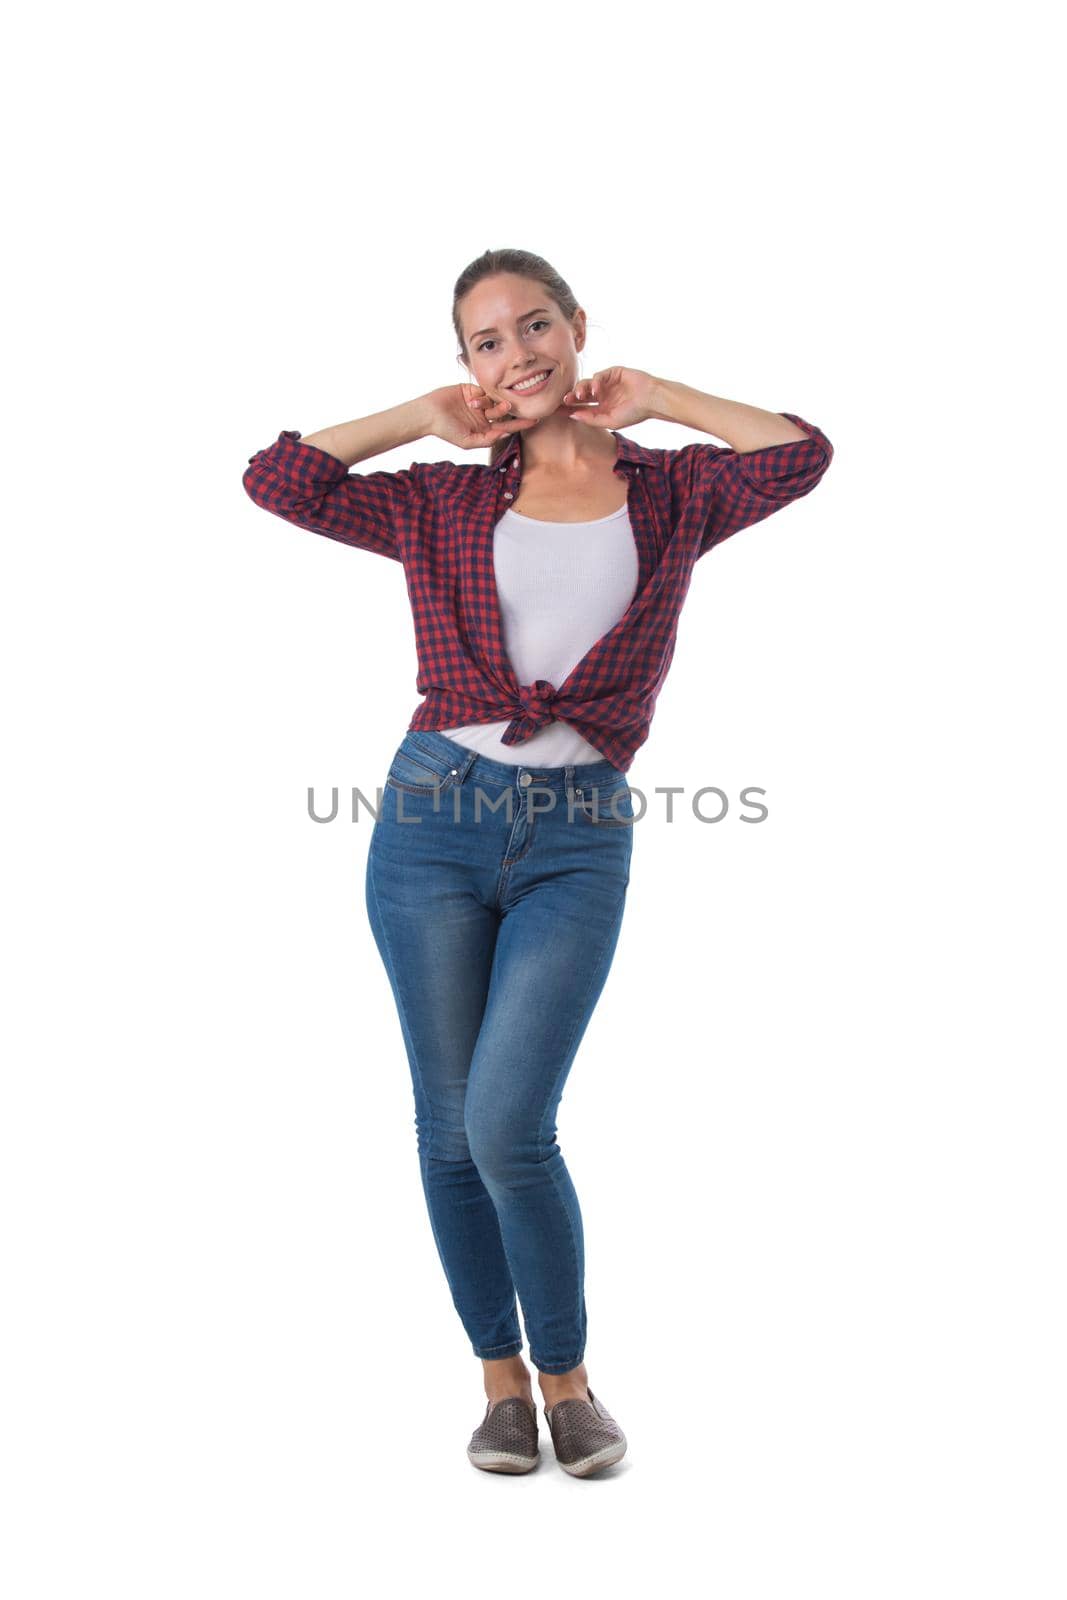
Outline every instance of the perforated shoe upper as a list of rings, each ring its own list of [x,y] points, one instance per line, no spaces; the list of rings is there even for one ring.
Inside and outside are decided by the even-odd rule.
[[[592,1390],[588,1389],[588,1402],[577,1398],[565,1399],[545,1409],[556,1456],[561,1465],[571,1466],[595,1457],[602,1451],[612,1454],[612,1448],[626,1443],[622,1430]]]
[[[539,1453],[537,1409],[522,1397],[511,1396],[495,1403],[487,1401],[485,1418],[472,1435],[468,1450],[470,1456],[510,1456],[522,1461],[537,1459]]]

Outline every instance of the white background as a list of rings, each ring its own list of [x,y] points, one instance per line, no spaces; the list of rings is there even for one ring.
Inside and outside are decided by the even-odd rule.
[[[1053,250],[1056,65],[1038,8],[664,5],[644,8],[91,8],[24,20],[8,70],[7,578],[4,587],[7,1046],[2,1119],[4,1582],[8,1596],[322,1600],[392,1589],[446,1596],[634,1591],[754,1599],[1062,1595],[1064,1497],[1062,967],[1062,259]],[[485,1407],[480,1374],[440,1273],[418,1178],[409,1066],[362,897],[369,824],[310,822],[307,787],[374,788],[417,705],[413,630],[400,566],[290,526],[253,506],[240,486],[247,459],[288,427],[309,433],[461,380],[449,313],[455,277],[483,249],[531,248],[561,270],[591,319],[583,375],[619,362],[819,424],[837,453],[818,489],[699,562],[651,735],[629,772],[634,785],[767,789],[767,823],[644,820],[616,959],[563,1095],[559,1139],[582,1201],[588,1263],[588,1376],[631,1440],[621,1466],[583,1482],[558,1469],[541,1413],[542,1468],[522,1479],[472,1471],[464,1448]],[[432,437],[376,461],[384,469],[461,455]],[[676,446],[700,435],[654,422],[629,431],[644,444]]]

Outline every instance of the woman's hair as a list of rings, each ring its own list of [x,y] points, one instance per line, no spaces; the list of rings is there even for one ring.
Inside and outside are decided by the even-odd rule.
[[[453,322],[461,356],[470,361],[461,327],[459,308],[460,302],[473,287],[485,278],[502,273],[517,274],[540,282],[548,296],[556,303],[565,319],[570,321],[579,307],[579,303],[565,280],[542,257],[527,251],[514,249],[486,250],[463,270],[455,284],[453,303]],[[490,466],[507,445],[510,436],[503,436],[490,447]]]

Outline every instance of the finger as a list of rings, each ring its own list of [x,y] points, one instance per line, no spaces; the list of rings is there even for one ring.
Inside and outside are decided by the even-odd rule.
[[[520,425],[507,428],[493,428],[485,432],[476,434],[478,447],[489,447],[517,432],[524,431],[527,427],[536,426],[536,420],[523,419]]]

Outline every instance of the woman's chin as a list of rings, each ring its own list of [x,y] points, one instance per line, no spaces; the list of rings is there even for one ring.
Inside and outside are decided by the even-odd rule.
[[[538,407],[537,397],[525,403],[521,409],[512,403],[511,420],[523,420],[535,425],[551,418],[570,415],[570,408],[562,404],[549,404],[542,409]]]

